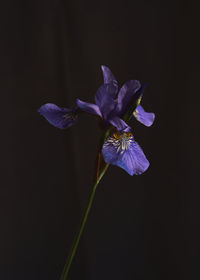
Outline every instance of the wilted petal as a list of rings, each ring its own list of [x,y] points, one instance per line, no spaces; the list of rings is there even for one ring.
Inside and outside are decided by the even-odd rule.
[[[89,113],[100,116],[101,118],[102,116],[102,115],[100,111],[98,106],[94,104],[81,101],[80,99],[77,99],[76,102],[77,105],[81,110],[86,112]]]
[[[112,137],[108,137],[102,148],[102,154],[104,158],[105,162],[118,166],[125,170],[125,171],[131,175],[137,175],[141,174],[146,171],[149,166],[149,163],[139,145],[135,142],[133,137],[131,133],[125,133],[121,135],[117,134],[113,134],[113,136]]]
[[[113,82],[117,85],[117,83],[116,79],[109,68],[106,66],[102,65],[101,67],[103,75],[104,81],[104,83],[108,83]]]
[[[114,99],[114,98],[116,95],[117,91],[117,87],[115,84],[111,83],[107,84],[105,84],[100,87],[97,91],[95,95],[95,102],[99,108],[102,114],[104,120],[108,120],[107,119],[110,113],[114,110],[116,106],[116,102]]]
[[[126,112],[127,107],[131,101],[131,100],[134,95],[141,87],[141,85],[139,81],[137,80],[131,80],[127,82],[122,86],[122,87],[119,92],[118,97],[118,104],[117,109],[121,116],[122,115]]]
[[[152,125],[154,121],[155,117],[155,114],[153,113],[145,112],[145,111],[141,105],[138,105],[136,109],[133,114],[136,119],[140,122],[146,126],[148,126],[148,127]]]
[[[115,127],[116,127],[117,130],[123,132],[127,132],[131,131],[131,129],[127,124],[125,121],[120,118],[116,116],[113,117],[109,119],[110,124],[111,124]]]
[[[48,103],[41,106],[38,111],[49,123],[56,127],[61,129],[65,129],[73,125],[77,118],[77,116],[76,109],[61,108],[56,105],[51,103]]]

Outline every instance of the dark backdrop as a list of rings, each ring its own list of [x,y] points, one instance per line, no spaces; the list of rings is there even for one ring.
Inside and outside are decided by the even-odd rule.
[[[199,176],[199,104],[200,100],[199,85],[199,10],[193,1],[149,1],[145,0],[131,1],[78,1],[45,0],[23,1],[7,0],[0,3],[0,69],[1,119],[1,172],[0,205],[1,224],[0,237],[0,280],[58,280],[88,197],[92,181],[94,159],[96,155],[98,138],[100,133],[95,118],[83,115],[76,125],[65,132],[50,126],[36,111],[44,103],[51,102],[64,107],[74,106],[76,97],[86,101],[93,102],[94,93],[102,83],[100,64],[109,66],[121,84],[130,79],[137,79],[148,84],[143,100],[143,105],[148,110],[156,113],[156,122],[151,128],[147,128],[138,123],[133,123],[135,137],[142,147],[151,164],[149,170],[141,176],[130,176],[117,167],[110,167],[98,188],[90,216],[70,272],[70,280],[122,280],[155,280],[200,279],[199,254],[199,222],[200,205]]]

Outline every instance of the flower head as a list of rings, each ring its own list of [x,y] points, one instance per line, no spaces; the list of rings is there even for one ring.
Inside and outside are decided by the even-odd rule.
[[[144,91],[145,85],[142,86],[138,80],[130,80],[123,85],[118,92],[118,84],[116,79],[108,67],[104,66],[101,66],[104,80],[104,84],[100,86],[95,95],[95,104],[82,101],[79,99],[76,100],[77,107],[72,109],[66,108],[61,108],[54,104],[48,103],[41,106],[38,112],[46,118],[52,125],[61,129],[65,129],[68,128],[74,124],[80,111],[96,115],[101,119],[106,130],[110,124],[112,128],[109,136],[105,140],[102,146],[102,154],[106,163],[116,165],[127,171],[131,175],[143,173],[148,167],[149,163],[139,145],[135,141],[131,132],[131,128],[126,122],[133,116],[140,122],[147,126],[151,126],[154,120],[155,114],[146,112],[140,104],[142,96]]]

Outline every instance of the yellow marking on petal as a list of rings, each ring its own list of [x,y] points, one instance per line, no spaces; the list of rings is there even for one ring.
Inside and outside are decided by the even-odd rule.
[[[111,138],[113,138],[113,140],[119,140],[123,138],[131,138],[132,137],[132,133],[128,132],[120,133],[117,132],[113,133],[113,134]]]
[[[132,133],[128,132],[123,134],[128,138],[132,137]]]
[[[142,95],[137,101],[137,107],[140,103],[142,98]]]
[[[138,112],[136,108],[133,113],[136,117],[138,114]]]
[[[116,133],[113,133],[113,137],[116,139],[119,139],[120,137],[119,133],[118,132],[114,132]]]

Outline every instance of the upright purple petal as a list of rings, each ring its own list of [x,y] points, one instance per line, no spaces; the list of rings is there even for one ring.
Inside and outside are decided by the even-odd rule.
[[[149,166],[149,163],[139,145],[135,142],[133,137],[131,133],[125,133],[121,135],[119,134],[113,134],[113,136],[112,137],[108,137],[102,148],[102,154],[106,163],[112,164],[120,167],[125,170],[128,174],[133,175],[139,175],[146,171]]]
[[[95,95],[95,102],[96,104],[99,108],[102,114],[103,119],[106,120],[107,120],[112,111],[114,110],[116,106],[116,102],[114,99],[114,98],[116,95],[117,91],[117,87],[115,84],[111,83],[107,84],[105,84],[100,87],[97,91]]]
[[[122,87],[119,92],[118,97],[118,104],[117,109],[120,115],[123,115],[125,112],[127,108],[127,107],[131,101],[131,100],[134,95],[141,87],[141,85],[139,81],[135,80],[131,80],[127,82],[122,86]]]
[[[104,80],[104,84],[108,83],[113,82],[117,85],[117,81],[116,79],[109,68],[106,66],[102,65],[101,67],[103,75]]]
[[[50,124],[56,127],[61,129],[65,129],[68,128],[74,124],[77,118],[77,114],[76,109],[62,108],[61,108],[56,105],[51,103],[48,103],[41,106],[38,111]]]
[[[143,124],[148,127],[152,125],[154,121],[155,117],[155,114],[153,113],[145,112],[145,111],[141,105],[138,105],[136,109],[133,114],[136,119]]]
[[[82,100],[77,99],[76,102],[77,105],[81,110],[86,112],[89,113],[100,116],[101,118],[102,116],[102,115],[100,111],[98,106],[94,104],[81,101]]]
[[[109,119],[109,123],[115,127],[116,127],[117,130],[121,132],[130,132],[131,130],[130,126],[128,126],[128,124],[123,120],[117,116],[114,116]]]

